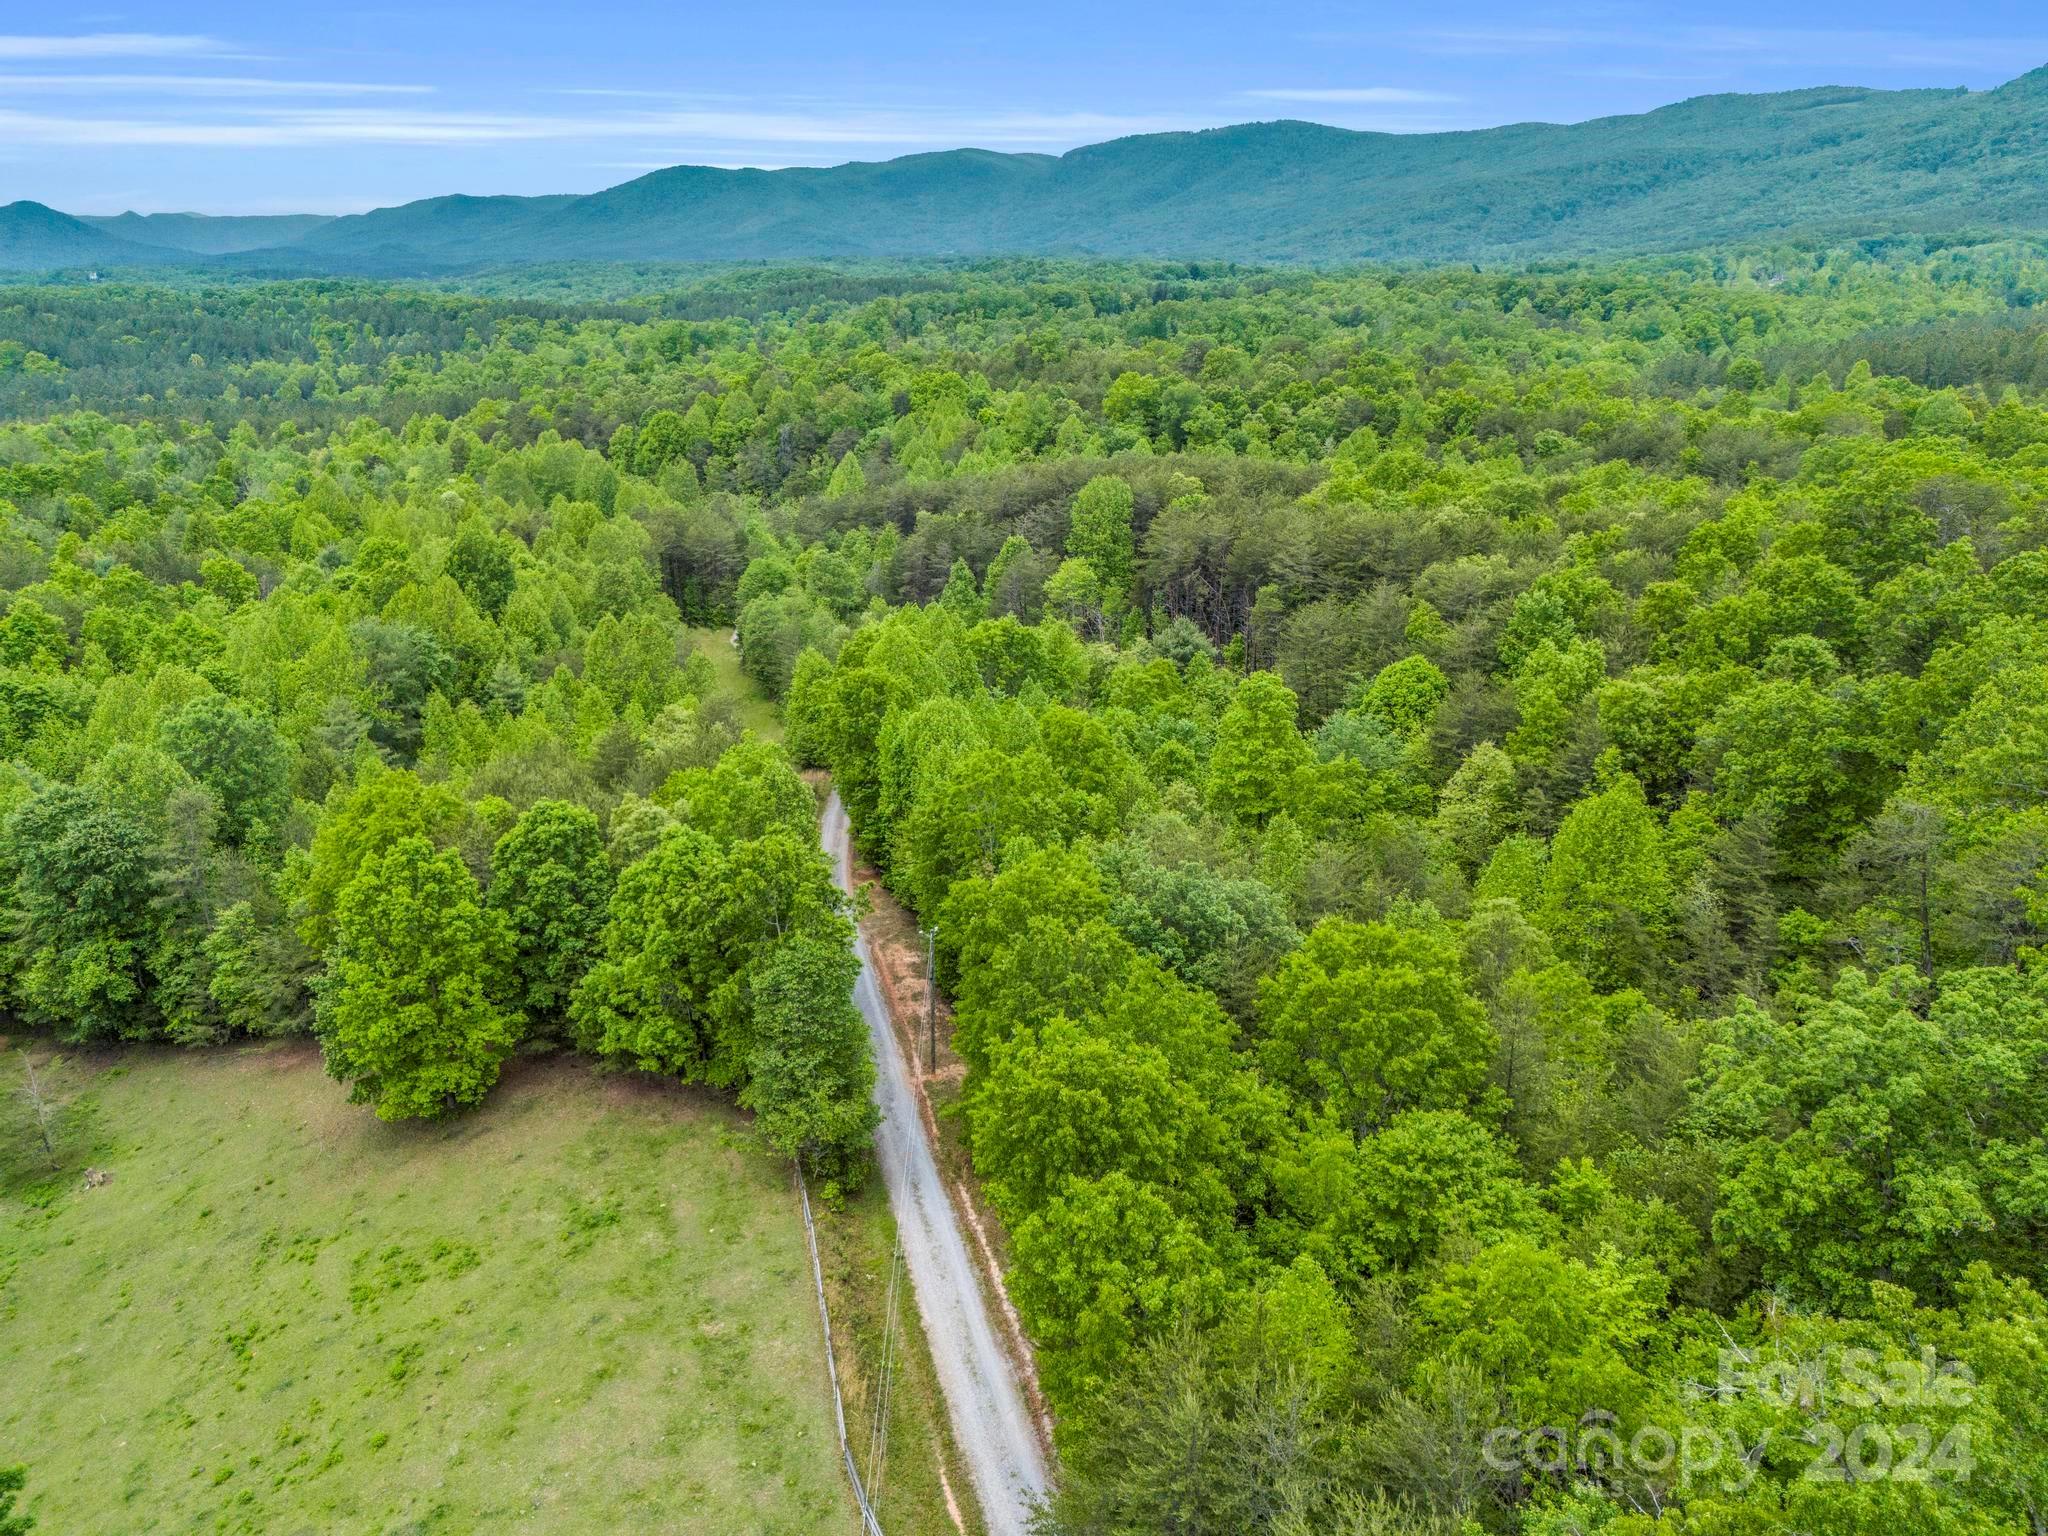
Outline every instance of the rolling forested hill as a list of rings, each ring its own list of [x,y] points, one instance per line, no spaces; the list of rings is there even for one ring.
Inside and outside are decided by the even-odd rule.
[[[144,215],[129,212],[114,216],[83,216],[79,223],[126,241],[203,255],[218,255],[291,243],[331,220],[329,215],[306,214],[237,216],[214,216],[184,213],[155,213]]]
[[[127,241],[95,228],[83,221],[31,201],[18,201],[0,207],[0,269],[33,271],[63,267],[145,265],[169,258],[169,253]]]
[[[544,261],[694,261],[1009,254],[1179,255],[1266,261],[1501,260],[1656,251],[1791,236],[2038,231],[2048,227],[2048,69],[1988,92],[1822,88],[1783,94],[1703,97],[1637,116],[1431,135],[1363,133],[1295,121],[1126,138],[1053,157],[964,149],[879,162],[769,172],[676,166],[585,197],[441,197],[305,226],[279,221],[277,243],[254,248],[120,219],[89,225],[24,202],[0,210],[0,265],[17,269],[215,259],[244,270],[402,275]]]

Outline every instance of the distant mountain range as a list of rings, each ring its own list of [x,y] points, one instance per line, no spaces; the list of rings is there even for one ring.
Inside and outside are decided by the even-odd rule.
[[[76,219],[30,201],[0,207],[0,269],[31,270],[182,265],[252,273],[416,275],[565,260],[660,262],[1021,254],[1196,257],[1253,261],[1475,260],[1639,253],[1771,239],[2048,231],[2048,67],[1992,91],[1823,88],[1781,94],[1705,96],[1644,114],[1564,126],[1529,124],[1462,133],[1389,136],[1288,121],[1119,139],[1054,157],[965,149],[873,163],[766,171],[675,166],[588,196],[441,197],[346,217],[211,218],[182,214]]]
[[[181,213],[159,213],[144,215],[129,212],[116,216],[79,216],[79,222],[122,241],[200,255],[222,255],[294,243],[333,218],[325,215],[215,216]]]

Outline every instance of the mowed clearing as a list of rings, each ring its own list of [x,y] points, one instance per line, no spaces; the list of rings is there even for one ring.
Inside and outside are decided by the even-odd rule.
[[[783,741],[784,728],[778,706],[763,696],[751,678],[744,671],[729,628],[698,626],[687,630],[692,648],[705,656],[712,668],[717,690],[730,696],[736,703],[742,724],[766,740]]]
[[[346,1102],[309,1045],[199,1053],[140,1051],[100,1058],[70,1073],[83,1112],[64,1140],[64,1177],[45,1185],[19,1146],[0,1161],[0,1458],[30,1465],[30,1506],[51,1532],[580,1532],[804,1533],[853,1527],[825,1386],[810,1268],[786,1165],[757,1147],[738,1114],[703,1095],[562,1063],[516,1062],[482,1110],[437,1127],[388,1127]],[[88,1190],[78,1175],[88,1163],[112,1177]]]

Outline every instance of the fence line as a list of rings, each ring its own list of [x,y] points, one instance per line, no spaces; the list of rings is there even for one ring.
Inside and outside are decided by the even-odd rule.
[[[864,1536],[885,1536],[871,1506],[848,1442],[842,1394],[837,1370],[834,1344],[813,1217],[806,1184],[799,1165],[796,1174],[825,1343],[826,1359],[831,1386],[838,1436],[845,1464],[861,1515]]]

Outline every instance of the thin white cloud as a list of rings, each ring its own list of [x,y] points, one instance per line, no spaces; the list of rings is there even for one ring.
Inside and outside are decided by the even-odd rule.
[[[1956,68],[1989,71],[2014,77],[2048,58],[2048,38],[1991,38],[1880,30],[1848,31],[1703,27],[1690,30],[1690,45],[1699,52],[1733,56],[1766,55],[1781,63],[1823,67]]]
[[[170,116],[78,116],[0,109],[0,140],[77,147],[156,146],[231,148],[287,148],[347,144],[446,146],[528,142],[634,140],[646,144],[950,147],[1032,147],[1075,144],[1118,135],[1181,129],[1197,125],[1178,119],[1116,116],[1089,112],[960,114],[854,108],[831,112],[696,110],[588,115],[415,110],[369,107],[259,109],[229,118],[205,119]]]
[[[424,95],[434,91],[430,85],[285,79],[251,77],[142,74],[13,74],[0,72],[0,97],[11,91],[47,93],[103,92],[139,95],[252,98],[306,96]]]
[[[1672,85],[1689,85],[1725,80],[1725,74],[1693,70],[1617,65],[1572,69],[1568,73],[1580,78]]]
[[[774,171],[799,168],[819,168],[821,161],[796,161],[774,162],[743,160],[697,160],[655,159],[657,160],[592,162],[590,167],[597,170],[629,172],[637,175],[671,169],[684,162],[700,169]]]
[[[52,60],[69,59],[222,56],[230,52],[225,45],[209,37],[185,34],[127,33],[96,33],[76,35],[0,35],[0,60]]]
[[[583,98],[662,101],[671,102],[741,101],[753,98],[734,93],[688,91],[668,88],[598,87],[550,87],[544,94]]]
[[[1478,55],[1511,54],[1529,50],[1595,45],[1599,42],[1617,43],[1624,34],[1564,28],[1487,26],[1421,30],[1409,34],[1410,40],[1422,51],[1452,55]]]
[[[1439,92],[1393,87],[1375,86],[1350,88],[1289,87],[1246,90],[1238,94],[1248,99],[1323,104],[1414,104],[1455,103],[1463,98]]]
[[[1451,56],[1493,56],[1548,51],[1619,50],[1731,63],[1765,64],[1835,72],[1864,68],[1952,68],[2016,75],[2048,57],[2048,37],[1974,37],[1898,30],[1691,26],[1658,29],[1633,26],[1508,26],[1424,28],[1407,34],[1407,40],[1422,51]]]

